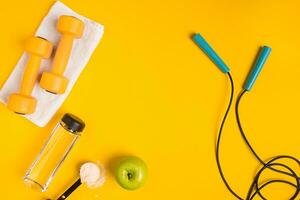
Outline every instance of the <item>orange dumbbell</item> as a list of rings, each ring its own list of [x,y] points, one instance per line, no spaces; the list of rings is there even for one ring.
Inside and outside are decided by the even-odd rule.
[[[63,74],[68,63],[68,62],[72,48],[74,38],[79,38],[82,36],[84,28],[84,23],[80,20],[74,17],[70,16],[61,16],[58,21],[57,25],[57,29],[62,35],[57,48],[54,58],[51,72],[44,72],[41,77],[40,84],[42,88],[51,93],[57,94],[61,94],[65,92],[68,83],[68,79],[63,76]]]
[[[37,102],[37,100],[33,97],[31,95],[35,82],[36,82],[40,66],[42,59],[46,59],[51,56],[52,48],[52,44],[44,38],[38,37],[32,37],[26,41],[25,46],[25,50],[29,55],[29,56],[23,75],[19,91],[19,93],[14,93],[9,96],[8,103],[7,107],[11,110],[17,113],[22,114],[29,114],[34,113]]]

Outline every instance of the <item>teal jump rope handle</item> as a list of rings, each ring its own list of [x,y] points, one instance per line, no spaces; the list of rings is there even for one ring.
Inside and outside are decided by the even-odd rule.
[[[223,73],[228,73],[230,71],[228,67],[223,61],[212,48],[206,41],[199,33],[198,33],[193,36],[193,40],[207,55],[218,67]]]
[[[266,46],[263,46],[259,55],[251,71],[248,76],[246,81],[244,85],[244,89],[248,91],[250,91],[254,84],[259,74],[262,69],[262,68],[266,61],[271,51],[271,48]]]

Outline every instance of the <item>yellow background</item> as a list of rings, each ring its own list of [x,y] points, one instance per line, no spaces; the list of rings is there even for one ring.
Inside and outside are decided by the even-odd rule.
[[[200,31],[230,67],[236,84],[236,90],[240,89],[260,46],[266,44],[274,49],[251,93],[247,94],[241,106],[241,114],[249,139],[262,157],[266,159],[278,154],[289,154],[299,157],[299,121],[300,103],[299,87],[300,61],[299,57],[300,39],[299,16],[300,4],[298,0],[254,0],[250,1],[234,0],[190,0],[178,1],[140,0],[130,1],[88,0],[64,0],[63,2],[76,11],[104,25],[105,32],[102,40],[69,96],[53,120],[44,128],[39,128],[23,118],[9,111],[2,105],[0,106],[1,134],[0,145],[1,151],[1,178],[0,189],[2,197],[8,199],[43,199],[44,195],[25,187],[22,178],[48,137],[51,130],[63,113],[71,112],[86,120],[87,128],[50,187],[46,195],[53,196],[58,195],[77,178],[79,165],[86,161],[98,161],[107,166],[107,182],[102,188],[91,190],[82,185],[70,198],[71,199],[190,199],[234,199],[225,188],[217,171],[214,153],[214,147],[217,129],[229,97],[228,80],[190,39],[191,35]],[[47,13],[54,1],[50,0],[1,1],[0,14],[2,28],[0,34],[1,48],[0,73],[0,85],[3,85],[23,51],[23,41],[34,33],[41,20]],[[244,197],[255,172],[259,165],[246,147],[237,130],[232,112],[224,133],[221,157],[225,172],[233,188]],[[123,155],[137,155],[145,160],[149,168],[149,179],[142,189],[132,192],[126,191],[119,187],[114,180],[109,165]],[[288,186],[278,185],[271,188],[277,190],[268,194],[271,199],[285,199],[292,191]]]

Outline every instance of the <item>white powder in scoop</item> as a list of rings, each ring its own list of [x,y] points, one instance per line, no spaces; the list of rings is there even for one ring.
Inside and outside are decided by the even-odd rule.
[[[83,164],[80,168],[80,176],[81,182],[87,184],[87,186],[91,188],[95,188],[100,186],[104,183],[105,179],[104,177],[105,171],[103,167],[102,168],[97,165],[97,164],[90,162]]]

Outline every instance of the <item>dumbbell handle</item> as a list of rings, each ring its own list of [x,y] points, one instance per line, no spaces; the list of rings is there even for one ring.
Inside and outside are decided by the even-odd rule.
[[[22,80],[20,88],[20,94],[26,95],[30,95],[32,92],[36,79],[37,78],[41,62],[41,57],[40,57],[36,55],[30,55],[26,65]]]
[[[73,44],[74,36],[69,34],[64,33],[63,35],[62,35],[57,48],[53,62],[52,68],[52,72],[58,74],[63,74],[68,63]]]

